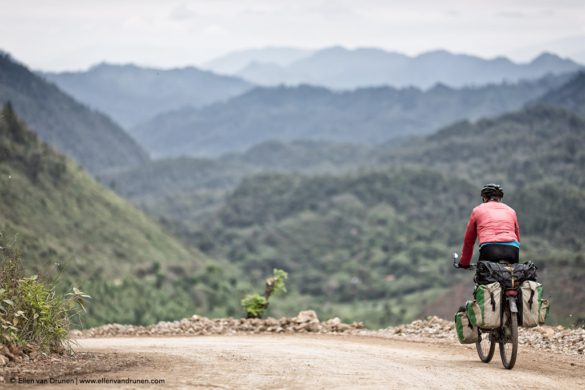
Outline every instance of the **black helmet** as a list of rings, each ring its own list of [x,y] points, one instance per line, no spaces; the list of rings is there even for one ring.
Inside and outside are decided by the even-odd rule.
[[[494,197],[503,198],[504,194],[503,190],[501,186],[497,184],[487,184],[482,188],[481,192],[481,196],[483,197],[490,198]]]

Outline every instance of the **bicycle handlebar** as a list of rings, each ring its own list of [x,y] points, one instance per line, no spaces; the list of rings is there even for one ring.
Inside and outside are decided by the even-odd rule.
[[[462,267],[460,267],[458,261],[457,261],[459,257],[458,253],[454,252],[453,255],[453,267],[457,269],[461,269]],[[476,268],[476,264],[470,264],[468,268],[464,268],[462,269],[473,270]]]

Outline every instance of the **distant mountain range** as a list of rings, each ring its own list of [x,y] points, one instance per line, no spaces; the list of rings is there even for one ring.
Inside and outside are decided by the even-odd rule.
[[[155,157],[189,155],[194,156],[214,156],[235,151],[240,151],[267,140],[281,140],[286,141],[301,139],[346,143],[377,144],[398,138],[427,134],[440,127],[461,119],[475,119],[517,109],[565,82],[570,76],[551,76],[535,81],[454,89],[440,84],[426,91],[411,87],[402,89],[387,87],[365,88],[352,91],[336,92],[320,87],[312,86],[257,88],[222,103],[218,103],[199,109],[189,108],[160,115],[149,122],[130,130],[133,136]]]
[[[250,64],[256,62],[265,63],[269,63],[281,66],[286,66],[296,61],[311,55],[314,51],[285,47],[269,47],[260,49],[252,49],[235,51],[214,59],[202,65],[205,68],[221,74],[235,74]]]
[[[286,309],[300,302],[316,307],[324,317],[335,315],[351,320],[364,320],[373,327],[412,320],[422,313],[449,315],[467,297],[457,293],[446,255],[460,246],[469,211],[476,204],[480,186],[490,181],[500,182],[507,188],[505,201],[517,209],[521,223],[524,259],[536,260],[545,289],[556,296],[552,320],[567,323],[585,319],[584,295],[579,282],[584,277],[582,237],[585,233],[584,182],[585,120],[567,110],[582,103],[579,87],[582,75],[576,75],[562,85],[527,103],[527,107],[492,118],[451,124],[430,135],[402,141],[400,146],[393,144],[365,146],[303,141],[286,142],[270,141],[255,146],[243,153],[233,153],[217,159],[178,158],[153,161],[140,167],[102,177],[103,181],[160,220],[179,237],[215,257],[225,257],[251,275],[263,275],[274,267],[282,267],[297,277],[291,281],[291,291],[300,292],[301,297],[284,297]],[[545,106],[544,99],[551,96],[564,96],[562,108]],[[464,291],[469,295],[473,284],[468,277]],[[275,315],[286,315],[285,309],[276,309]]]
[[[568,105],[556,101],[555,105],[578,114],[581,107],[585,106],[585,99],[579,87],[583,80],[583,74],[578,74],[559,87],[548,92],[542,97],[527,103],[528,107],[535,108],[525,113],[499,117],[496,122],[503,127],[496,129],[498,135],[486,140],[473,138],[469,133],[476,132],[478,127],[491,126],[495,121],[486,119],[474,124],[466,120],[448,126],[434,135],[375,145],[344,144],[310,140],[286,141],[269,140],[255,145],[241,153],[230,153],[214,159],[192,158],[185,157],[154,160],[137,167],[99,175],[100,180],[117,192],[157,217],[190,225],[203,214],[213,212],[226,192],[233,190],[245,177],[267,171],[274,172],[314,174],[347,172],[357,168],[368,169],[390,164],[423,164],[450,171],[453,159],[460,160],[460,154],[464,154],[466,159],[457,170],[471,182],[482,176],[484,161],[475,159],[472,155],[482,155],[477,148],[488,147],[494,150],[494,161],[490,162],[490,166],[498,167],[497,172],[508,172],[511,176],[504,179],[500,176],[493,179],[519,182],[538,179],[540,170],[546,163],[538,159],[538,170],[531,164],[517,165],[530,151],[544,149],[541,155],[548,156],[546,150],[550,143],[562,145],[558,139],[565,137],[566,125],[560,126],[549,142],[539,139],[537,134],[527,138],[525,132],[509,134],[515,142],[499,143],[505,128],[514,129],[519,120],[528,125],[530,118],[534,118],[534,127],[540,121],[547,123],[549,114],[556,117],[555,122],[560,123],[563,115],[551,108],[550,97],[563,96]],[[551,158],[548,171],[563,170],[554,166],[559,163],[558,159]],[[578,176],[565,178],[574,183],[580,183],[583,179]],[[510,158],[500,159],[503,151],[510,154]],[[517,138],[525,138],[525,142],[519,143]],[[572,170],[564,170],[563,175],[567,175]],[[550,105],[547,109],[542,108],[544,104]],[[580,144],[577,139],[573,144]]]
[[[506,58],[484,59],[468,55],[450,53],[446,51],[434,51],[411,57],[398,53],[370,48],[362,48],[351,50],[341,47],[333,47],[314,51],[290,48],[269,47],[264,49],[244,50],[227,54],[203,65],[212,72],[191,67],[172,69],[147,68],[129,64],[125,65],[99,64],[85,71],[75,72],[43,73],[45,78],[55,83],[63,90],[88,106],[103,112],[127,129],[143,124],[161,114],[182,109],[197,108],[224,101],[247,92],[256,85],[269,86],[285,85],[294,86],[305,84],[337,90],[385,86],[401,88],[414,86],[418,88],[427,89],[439,84],[455,88],[470,86],[483,86],[487,84],[511,83],[539,78],[549,74],[559,74],[579,70],[582,66],[569,59],[564,59],[549,53],[544,53],[529,63],[515,63]]]
[[[146,121],[161,113],[185,107],[198,107],[224,100],[244,92],[251,88],[251,84],[237,77],[219,75],[192,67],[171,69],[162,69],[148,68],[132,65],[99,64],[85,71],[76,72],[44,73],[43,76],[80,101],[91,107],[105,112],[124,127],[130,127]]]
[[[253,83],[266,86],[283,84],[288,85],[310,84],[335,89],[350,89],[385,85],[397,87],[413,86],[421,88],[429,88],[438,83],[454,87],[486,85],[490,83],[513,82],[541,77],[547,74],[556,74],[577,70],[583,66],[569,59],[559,57],[549,53],[544,53],[528,63],[515,63],[504,57],[485,59],[469,55],[452,53],[442,50],[428,52],[412,57],[397,53],[374,48],[360,48],[352,50],[341,47],[331,47],[308,53],[302,52],[296,53],[300,58],[293,62],[273,61],[261,50],[238,53],[238,57],[249,61],[238,70],[229,72]],[[245,61],[239,61],[240,66]]]
[[[32,72],[7,54],[0,54],[0,104],[11,102],[14,108],[29,125],[43,140],[75,160],[90,171],[94,173],[105,169],[135,165],[148,160],[147,154],[128,134],[108,117],[81,104],[65,93],[52,83]]]

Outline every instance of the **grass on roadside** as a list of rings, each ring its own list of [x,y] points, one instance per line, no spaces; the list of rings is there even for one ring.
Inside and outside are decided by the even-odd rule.
[[[39,280],[37,276],[25,276],[19,255],[10,248],[0,248],[0,344],[27,350],[36,349],[46,352],[62,352],[69,346],[69,331],[72,318],[79,315],[85,311],[84,301],[90,297],[75,287],[70,293],[63,295],[57,293],[54,285],[48,285]]]

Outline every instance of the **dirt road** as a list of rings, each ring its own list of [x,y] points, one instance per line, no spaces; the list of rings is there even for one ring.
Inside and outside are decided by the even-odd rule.
[[[488,386],[492,388],[552,389],[563,388],[570,389],[585,388],[585,360],[581,357],[573,357],[551,354],[546,355],[525,349],[520,351],[519,360],[513,371],[503,370],[497,354],[491,364],[480,363],[474,349],[468,346],[445,344],[427,344],[357,336],[273,335],[251,335],[247,336],[220,336],[159,338],[153,337],[80,339],[78,349],[82,351],[133,353],[148,357],[150,362],[147,366],[79,377],[71,376],[68,380],[76,380],[77,384],[50,384],[41,388],[116,388],[133,389],[156,388],[179,389],[183,388],[272,389],[288,388],[297,389],[341,388],[426,389],[478,388]],[[83,380],[99,379],[164,380],[164,384],[112,384],[90,385],[79,383]]]

